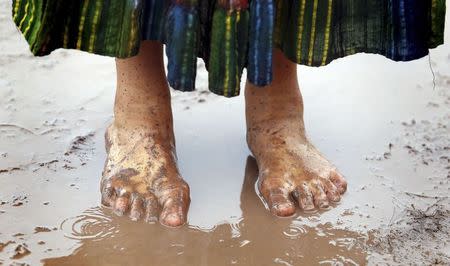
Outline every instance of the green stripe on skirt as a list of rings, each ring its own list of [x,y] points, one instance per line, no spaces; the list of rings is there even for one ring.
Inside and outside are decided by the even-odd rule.
[[[203,58],[209,72],[209,87],[214,93],[230,97],[238,95],[242,70],[247,67],[249,81],[258,86],[268,85],[271,81],[271,57],[273,48],[280,48],[290,60],[299,64],[314,66],[326,65],[335,59],[362,52],[379,54],[396,61],[407,61],[417,59],[427,55],[429,50],[443,43],[446,5],[444,0],[157,0],[12,0],[13,20],[29,44],[31,52],[37,56],[44,56],[59,48],[76,49],[102,55],[124,58],[137,55],[141,40],[156,40],[166,44],[170,63],[168,81],[176,89],[187,91],[195,89],[195,66],[197,56]]]

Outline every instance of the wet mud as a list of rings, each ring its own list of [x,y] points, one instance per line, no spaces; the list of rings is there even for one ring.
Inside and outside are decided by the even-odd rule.
[[[171,229],[160,226],[129,222],[127,219],[116,218],[110,211],[96,207],[87,210],[77,217],[70,218],[62,223],[61,228],[68,238],[80,240],[81,244],[72,254],[64,257],[43,260],[46,265],[92,265],[99,264],[106,265],[141,264],[149,260],[156,265],[230,265],[234,264],[247,265],[274,264],[294,265],[299,263],[312,264],[331,262],[362,264],[367,260],[364,247],[367,237],[351,231],[336,229],[330,224],[325,224],[315,227],[307,226],[307,221],[316,219],[317,215],[301,218],[276,220],[263,208],[258,208],[260,201],[254,190],[257,173],[256,163],[253,158],[248,158],[245,175],[241,191],[240,204],[242,215],[232,223],[221,223],[208,230],[203,230],[192,225],[178,229]]]
[[[298,213],[292,218],[276,218],[267,211],[255,189],[258,172],[255,161],[246,146],[243,96],[227,99],[213,95],[207,91],[207,78],[203,63],[199,63],[197,83],[198,91],[193,93],[172,92],[176,140],[181,173],[190,185],[192,201],[186,227],[171,230],[158,224],[146,224],[115,216],[111,210],[100,207],[100,178],[105,158],[104,133],[112,118],[115,82],[114,60],[76,51],[58,50],[48,57],[36,58],[29,53],[27,45],[10,20],[10,1],[0,0],[0,265],[293,265],[380,265],[391,264],[446,265],[450,264],[450,84],[450,38],[446,33],[446,44],[432,51],[430,57],[407,63],[394,63],[379,56],[361,54],[338,60],[323,68],[299,67],[298,72],[305,103],[305,121],[308,134],[313,142],[343,173],[349,184],[348,191],[339,204],[325,211],[313,213]]]

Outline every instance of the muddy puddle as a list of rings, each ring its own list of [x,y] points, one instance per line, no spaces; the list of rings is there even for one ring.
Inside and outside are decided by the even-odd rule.
[[[358,55],[339,60],[324,68],[299,67],[298,71],[305,102],[307,129],[312,140],[349,180],[349,190],[338,205],[321,213],[298,213],[294,218],[278,219],[267,213],[255,190],[258,169],[246,146],[243,97],[226,99],[206,93],[207,79],[203,65],[199,64],[198,91],[194,93],[173,92],[173,107],[180,170],[190,185],[192,202],[187,226],[177,229],[169,229],[157,224],[151,225],[133,222],[114,216],[109,210],[100,207],[99,181],[105,156],[103,133],[112,118],[115,79],[114,60],[73,51],[56,51],[49,57],[33,58],[21,36],[10,21],[9,1],[0,0],[0,265],[317,265],[450,264],[450,161],[450,41],[448,33],[445,45],[433,50],[430,57],[407,63],[395,63],[374,55]]]

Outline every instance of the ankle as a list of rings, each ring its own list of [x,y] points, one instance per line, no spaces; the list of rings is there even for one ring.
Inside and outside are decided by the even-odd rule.
[[[114,124],[118,127],[130,129],[131,128],[140,128],[150,130],[154,129],[157,130],[161,130],[172,129],[173,119],[170,102],[166,103],[155,103],[149,102],[145,104],[141,104],[131,103],[125,105],[121,104],[116,101],[114,108]]]
[[[115,118],[109,130],[113,130],[120,134],[129,134],[138,135],[143,137],[148,136],[155,138],[171,140],[174,138],[173,127],[171,121],[166,121],[163,123],[159,123],[153,120],[131,119],[124,119],[124,116],[119,118]]]

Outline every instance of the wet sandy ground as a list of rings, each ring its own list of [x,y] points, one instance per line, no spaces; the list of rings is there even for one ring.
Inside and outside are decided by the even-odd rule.
[[[115,77],[114,60],[74,51],[56,51],[49,57],[35,58],[30,55],[26,44],[9,19],[9,1],[0,0],[0,265],[42,264],[55,265],[295,265],[420,264],[450,264],[450,162],[450,39],[447,33],[446,44],[432,51],[431,57],[407,63],[395,63],[375,55],[358,55],[339,60],[324,68],[299,67],[298,72],[305,101],[307,127],[311,139],[342,171],[349,182],[349,189],[341,203],[326,212],[305,214],[301,213],[292,218],[278,219],[268,213],[255,192],[258,169],[246,146],[243,97],[227,99],[206,93],[207,77],[201,64],[197,84],[199,91],[194,93],[172,92],[178,153],[181,171],[191,187],[192,199],[188,225],[179,229],[168,229],[161,226],[133,222],[114,216],[110,211],[99,206],[99,180],[105,158],[103,132],[112,118]]]

